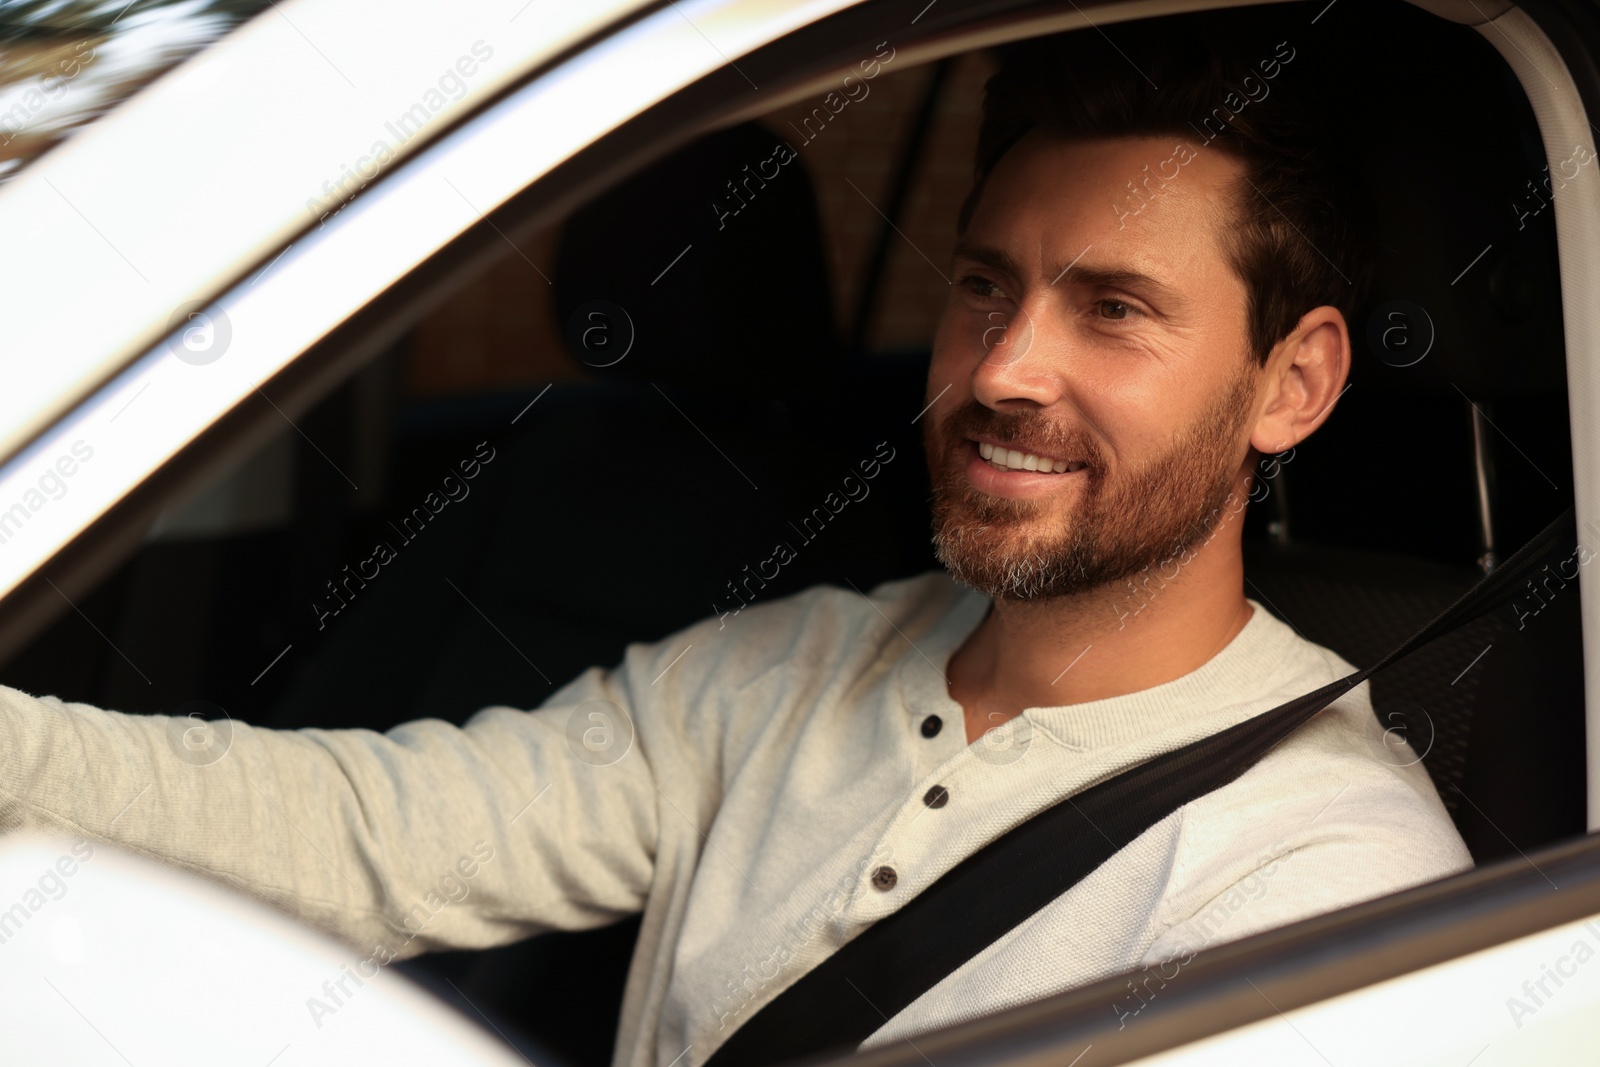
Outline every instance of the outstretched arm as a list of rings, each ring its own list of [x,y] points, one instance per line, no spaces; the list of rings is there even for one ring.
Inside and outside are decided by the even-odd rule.
[[[653,760],[676,761],[676,734],[659,715],[633,736],[635,678],[651,664],[653,649],[636,645],[614,672],[591,667],[532,712],[496,707],[481,710],[462,728],[432,718],[403,724],[381,734],[370,730],[271,730],[224,723],[205,759],[184,743],[184,732],[203,729],[196,720],[124,714],[0,687],[0,832],[28,826],[115,844],[218,879],[360,946],[382,946],[399,958],[431,948],[492,947],[548,929],[593,927],[641,910],[652,878],[659,825]]]

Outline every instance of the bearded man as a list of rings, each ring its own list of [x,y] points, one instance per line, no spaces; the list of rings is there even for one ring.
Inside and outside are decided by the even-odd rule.
[[[616,1067],[698,1067],[764,1004],[984,845],[1041,811],[1151,757],[1212,734],[1349,673],[1352,668],[1244,596],[1240,518],[1258,458],[1296,446],[1331,415],[1351,368],[1349,325],[1372,258],[1361,211],[1292,108],[1286,50],[1157,23],[1111,48],[1090,30],[1014,49],[988,86],[973,189],[958,218],[952,289],[934,341],[923,418],[940,570],[861,592],[827,585],[752,606],[726,626],[715,617],[579,675],[535,711],[487,707],[461,728],[429,719],[388,730],[271,731],[235,724],[225,755],[186,759],[189,721],[121,714],[0,688],[0,827],[39,826],[120,844],[218,878],[349,941],[354,961],[508,943],[546,930],[590,928],[643,912],[615,1054]],[[1198,949],[1467,869],[1472,861],[1422,767],[1387,746],[1363,686],[1352,690],[1230,784],[1176,809],[1059,897],[885,1021],[862,1045],[877,1046],[1137,967],[1184,961]],[[446,903],[433,889],[472,853],[470,893]]]

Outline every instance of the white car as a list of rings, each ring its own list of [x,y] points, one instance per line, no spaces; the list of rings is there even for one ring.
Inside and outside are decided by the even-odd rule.
[[[384,727],[425,715],[458,720],[489,702],[532,707],[584,666],[615,662],[624,645],[823,580],[862,587],[931,567],[917,437],[928,346],[991,50],[1008,42],[1208,9],[1204,0],[793,0],[483,0],[361,8],[328,0],[82,4],[0,3],[0,592],[0,683],[118,709],[194,716],[173,749],[197,764],[226,757],[228,724]],[[1577,512],[1576,578],[1552,573],[1507,607],[1431,646],[1372,683],[1393,760],[1423,760],[1479,865],[1464,874],[1201,952],[1172,973],[1133,972],[858,1057],[875,1065],[1209,1063],[1474,1065],[1591,1062],[1600,1025],[1600,796],[1600,589],[1580,567],[1600,535],[1600,203],[1593,115],[1600,112],[1600,8],[1586,0],[1314,0],[1248,6],[1284,29],[1306,79],[1319,78],[1373,193],[1384,248],[1349,393],[1323,432],[1264,472],[1246,560],[1253,595],[1313,639],[1364,666],[1419,626],[1571,503]],[[535,1058],[599,1067],[609,1056],[636,921],[402,965]],[[141,1012],[165,1060],[248,1062],[255,1050],[210,1029],[196,1053],[179,1002]],[[35,1049],[124,1061],[72,1005],[47,1001],[24,1024]],[[906,456],[865,496],[817,517],[813,500],[877,440]],[[806,548],[772,572],[772,531],[789,524]],[[0,942],[0,985],[48,980],[22,967]],[[314,1031],[281,1062],[318,1060]]]

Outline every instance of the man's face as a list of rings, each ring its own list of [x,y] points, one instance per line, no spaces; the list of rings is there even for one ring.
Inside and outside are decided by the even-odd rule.
[[[1034,132],[1009,150],[991,174],[954,259],[951,292],[934,341],[926,401],[935,403],[923,431],[934,490],[935,542],[939,557],[955,577],[996,598],[1023,599],[1071,594],[1105,585],[1173,559],[1210,535],[1220,509],[1243,472],[1254,415],[1257,365],[1248,352],[1246,288],[1225,260],[1219,236],[1234,216],[1229,185],[1243,165],[1211,147],[1174,156],[1179,138],[1132,138],[1066,144]]]

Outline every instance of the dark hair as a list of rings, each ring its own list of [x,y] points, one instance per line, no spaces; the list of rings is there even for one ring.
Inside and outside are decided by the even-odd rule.
[[[1352,323],[1370,285],[1374,255],[1371,203],[1347,167],[1347,156],[1316,101],[1314,72],[1283,34],[1265,34],[1255,12],[1218,12],[1110,26],[1106,33],[1082,29],[1000,47],[1000,69],[988,80],[975,160],[975,182],[958,215],[957,232],[964,235],[987,178],[1006,151],[1033,128],[1065,141],[1172,135],[1185,139],[1194,151],[1221,150],[1244,162],[1245,170],[1233,193],[1237,223],[1221,233],[1227,261],[1246,286],[1250,344],[1255,360],[1264,365],[1272,346],[1292,332],[1304,312],[1325,304],[1334,306]],[[1129,181],[1130,199],[1140,188]]]

